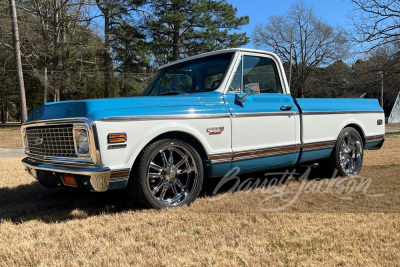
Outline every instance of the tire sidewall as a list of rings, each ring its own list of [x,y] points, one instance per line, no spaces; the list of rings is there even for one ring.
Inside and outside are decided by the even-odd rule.
[[[351,127],[345,127],[341,132],[338,137],[335,147],[335,156],[334,160],[335,166],[338,171],[339,176],[351,176],[358,175],[362,168],[364,156],[364,151],[363,140],[361,136],[357,130]],[[344,139],[348,133],[355,133],[360,141],[361,143],[362,148],[361,159],[361,165],[359,168],[358,172],[353,174],[347,174],[343,169],[340,163],[340,147]]]
[[[181,147],[189,151],[192,155],[197,167],[197,182],[193,190],[188,198],[177,206],[188,205],[192,203],[196,199],[200,192],[202,187],[203,179],[203,167],[200,155],[192,146],[183,141],[175,139],[165,139],[156,142],[150,145],[144,152],[142,156],[141,166],[139,168],[139,181],[140,190],[143,194],[144,200],[148,206],[158,209],[166,208],[170,206],[166,206],[154,199],[151,192],[149,190],[147,178],[147,174],[149,166],[155,155],[162,149],[168,146],[173,145]]]

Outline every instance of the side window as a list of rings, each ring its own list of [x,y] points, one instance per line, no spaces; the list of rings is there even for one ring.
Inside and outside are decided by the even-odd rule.
[[[282,89],[278,71],[274,61],[271,59],[263,57],[249,56],[243,56],[243,85],[258,83],[260,88],[260,93],[282,93]]]

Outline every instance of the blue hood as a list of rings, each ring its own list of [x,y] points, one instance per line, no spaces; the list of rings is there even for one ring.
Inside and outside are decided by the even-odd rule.
[[[202,98],[205,94],[198,93],[189,95],[167,96],[136,97],[124,98],[98,99],[54,102],[48,103],[31,111],[28,118],[28,121],[44,120],[62,118],[87,117],[96,120],[106,117],[119,116],[146,115],[151,115],[184,114],[190,112],[192,113],[197,111],[201,113],[204,109],[195,108],[204,105]],[[217,105],[222,103],[221,95],[211,91],[207,96],[211,96],[212,102]],[[211,98],[207,97],[208,101]],[[211,110],[206,108],[206,110]]]

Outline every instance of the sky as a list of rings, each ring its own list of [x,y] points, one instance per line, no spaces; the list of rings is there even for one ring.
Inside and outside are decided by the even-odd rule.
[[[252,33],[256,25],[261,22],[267,22],[268,17],[274,15],[285,15],[293,4],[299,0],[226,0],[231,4],[238,9],[237,16],[249,15],[250,19],[250,23],[247,25],[241,28],[240,32],[246,32],[248,36],[252,37]],[[348,13],[354,8],[354,4],[349,0],[303,0],[307,5],[313,7],[316,16],[329,24],[333,26],[339,25],[347,29],[351,29],[351,21],[348,16]],[[244,47],[249,48],[258,48],[252,43],[252,39],[249,44]]]

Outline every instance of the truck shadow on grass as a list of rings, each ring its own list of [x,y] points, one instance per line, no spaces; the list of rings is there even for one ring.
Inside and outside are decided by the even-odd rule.
[[[51,223],[94,216],[102,214],[121,212],[130,209],[137,209],[137,207],[127,205],[124,197],[121,197],[121,191],[113,191],[101,193],[95,193],[82,190],[63,188],[52,189],[43,187],[37,181],[33,183],[12,188],[0,188],[0,220],[8,220],[17,223],[33,220],[39,220],[47,223]]]
[[[53,223],[57,222],[77,219],[81,219],[102,214],[110,214],[133,210],[141,210],[142,208],[129,199],[125,191],[118,190],[101,193],[94,193],[83,190],[79,190],[71,188],[61,188],[51,189],[43,187],[37,181],[33,183],[12,188],[0,188],[0,220],[7,220],[18,223],[34,220],[39,220],[48,223]],[[204,197],[215,196],[214,192],[216,187],[221,180],[220,178],[204,179],[203,187],[199,197]],[[232,189],[233,185],[233,181],[221,185],[218,190],[217,195],[225,193]],[[246,175],[238,175],[241,181],[251,178],[264,177],[264,173],[255,173]],[[314,179],[321,176],[318,171],[312,171],[308,179]],[[298,168],[298,173],[301,173],[306,169]],[[276,172],[284,172],[287,170],[276,170]],[[300,175],[294,176],[297,179]]]

